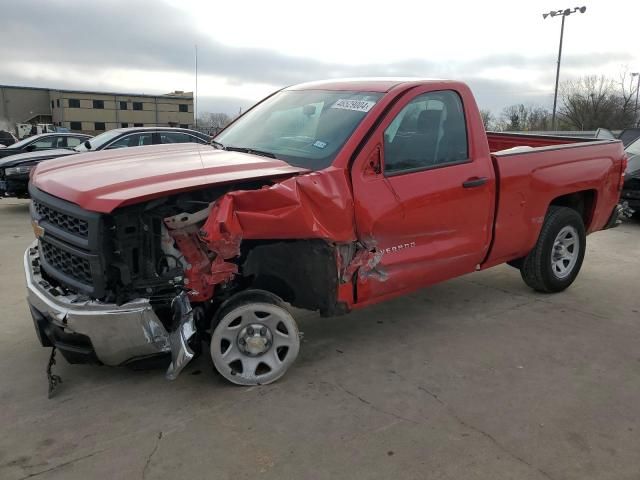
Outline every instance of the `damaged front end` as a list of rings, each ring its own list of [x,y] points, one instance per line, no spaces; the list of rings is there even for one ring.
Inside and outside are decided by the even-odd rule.
[[[44,279],[42,275],[39,248],[35,243],[25,252],[24,263],[28,293],[28,300],[37,335],[43,346],[57,348],[69,363],[92,363],[117,366],[163,354],[171,354],[172,360],[166,374],[167,378],[174,379],[194,355],[187,342],[195,334],[194,314],[185,292],[175,295],[173,312],[176,325],[173,331],[168,331],[148,299],[136,299],[120,305],[88,299],[82,295],[66,291]]]
[[[192,260],[186,239],[197,232],[198,214],[206,216],[209,211],[201,208],[210,204],[216,192],[199,193],[158,200],[117,210],[111,214],[97,214],[33,189],[32,217],[38,240],[25,252],[24,265],[28,290],[28,300],[38,336],[43,346],[56,347],[69,363],[92,363],[112,366],[131,365],[152,361],[158,356],[171,357],[166,377],[173,380],[194,356],[193,346],[198,342],[196,331],[204,331],[210,326],[203,322],[209,303],[199,300],[203,294],[211,297],[213,292],[202,275],[194,274],[205,286],[189,285],[189,274],[215,263],[215,254],[209,252],[201,258]],[[221,279],[214,271],[210,279],[213,285]],[[173,217],[181,212],[179,221]]]
[[[220,306],[248,288],[269,292],[295,307],[318,311],[324,316],[348,312],[357,299],[357,279],[385,276],[377,267],[382,255],[373,242],[358,242],[354,230],[354,212],[348,180],[343,170],[327,169],[320,174],[311,173],[279,180],[246,181],[240,185],[227,185],[181,193],[117,209],[108,214],[96,214],[32,188],[32,215],[38,240],[24,255],[31,311],[42,346],[56,347],[70,363],[95,363],[114,366],[132,364],[162,355],[172,357],[165,377],[174,380],[194,356],[194,346],[212,333]]]

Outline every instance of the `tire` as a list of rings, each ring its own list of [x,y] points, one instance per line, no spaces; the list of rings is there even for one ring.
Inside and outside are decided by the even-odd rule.
[[[282,300],[269,292],[257,290],[248,290],[233,297],[223,305],[213,324],[210,347],[211,357],[215,368],[226,380],[239,385],[262,385],[274,382],[283,376],[298,356],[300,344],[298,328],[293,317]]]
[[[556,293],[564,290],[572,284],[579,273],[584,257],[586,245],[586,236],[584,224],[580,214],[571,208],[553,206],[549,209],[536,244],[532,251],[525,258],[520,271],[523,280],[530,287],[539,292],[548,293]]]

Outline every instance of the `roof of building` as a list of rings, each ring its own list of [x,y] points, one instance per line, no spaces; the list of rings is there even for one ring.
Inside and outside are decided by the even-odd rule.
[[[0,84],[0,88],[8,88],[32,90],[43,91],[49,91],[71,93],[93,94],[98,95],[129,96],[139,97],[160,98],[183,99],[193,99],[193,92],[189,92],[177,91],[166,94],[147,94],[141,93],[121,92],[99,91],[72,89],[66,89],[50,88],[26,86],[10,85],[4,85]]]

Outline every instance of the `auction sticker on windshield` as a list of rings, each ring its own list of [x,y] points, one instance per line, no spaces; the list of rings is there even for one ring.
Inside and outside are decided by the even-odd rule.
[[[350,110],[363,112],[367,112],[374,106],[376,102],[370,101],[359,100],[343,99],[339,99],[329,108]]]

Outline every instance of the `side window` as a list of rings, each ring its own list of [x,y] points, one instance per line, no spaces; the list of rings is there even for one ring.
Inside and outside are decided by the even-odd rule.
[[[191,136],[184,133],[174,132],[160,132],[160,143],[164,144],[177,143],[189,143],[191,140]]]
[[[402,109],[385,130],[384,137],[384,156],[385,172],[392,173],[434,167],[468,160],[468,149],[466,127],[463,107],[459,95],[451,90],[425,93],[417,97]]]
[[[29,145],[30,146],[32,150],[37,150],[51,148],[55,147],[54,143],[57,137],[52,136],[37,141]]]
[[[66,139],[67,147],[71,148],[80,145],[83,141],[83,139],[82,138],[74,137],[66,137]]]
[[[192,143],[205,144],[209,144],[210,142],[211,141],[204,138],[193,136],[190,137],[190,142]]]
[[[55,147],[56,148],[66,148],[67,146],[67,137],[62,136],[56,138]]]
[[[152,145],[152,135],[153,135],[150,131],[149,133],[145,133],[128,135],[122,138],[117,140],[105,148],[107,149],[126,148],[139,146]]]

